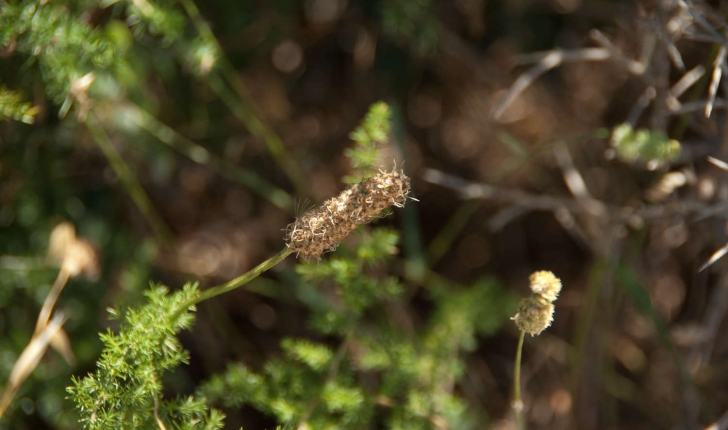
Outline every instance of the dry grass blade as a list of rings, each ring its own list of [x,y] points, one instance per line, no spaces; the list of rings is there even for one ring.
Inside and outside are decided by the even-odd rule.
[[[681,71],[685,71],[686,68],[681,54],[670,37],[665,30],[664,26],[659,25],[654,21],[650,21],[646,24],[653,32],[664,46],[669,57],[674,67]]]
[[[634,127],[636,127],[638,121],[643,112],[654,98],[655,98],[657,93],[654,86],[648,86],[636,102],[630,111],[627,118],[627,122]]]
[[[613,208],[598,200],[592,198],[578,199],[532,194],[523,191],[496,187],[486,184],[473,183],[434,169],[426,169],[421,177],[425,180],[458,191],[463,199],[485,199],[523,206],[531,209],[551,211],[551,212],[565,208],[573,212],[585,213],[595,216],[611,216],[617,218],[622,217],[624,212],[617,208]]]
[[[75,356],[72,350],[71,345],[70,339],[68,335],[63,328],[60,328],[50,340],[50,346],[55,350],[62,355],[65,361],[72,367],[75,363]]]
[[[559,51],[563,62],[580,61],[603,61],[609,59],[610,55],[609,51],[603,48],[582,48],[584,49],[566,50],[556,49],[558,50],[543,51],[520,55],[516,57],[516,65],[527,65],[541,62],[555,51]]]
[[[699,272],[702,271],[714,263],[722,257],[728,252],[728,242],[723,247],[711,255],[711,257],[699,268]],[[709,156],[707,158],[710,163],[722,169],[723,170],[728,171],[728,164],[716,158]]]
[[[40,332],[45,328],[47,324],[53,309],[62,291],[70,277],[70,273],[62,267],[58,274],[50,291],[45,300],[40,312],[39,313],[35,329],[36,334]]]
[[[558,66],[564,62],[577,61],[603,61],[610,58],[610,53],[607,49],[601,48],[587,48],[575,50],[562,50],[558,49],[544,52],[540,52],[518,56],[516,62],[519,65],[531,64],[536,63],[534,66],[519,76],[500,101],[491,110],[490,117],[495,120],[499,120],[503,113],[517,97],[531,85],[535,80],[546,72]]]
[[[708,102],[707,100],[703,100],[699,101],[682,104],[679,108],[670,111],[670,114],[676,115],[680,115],[697,111],[703,110]],[[728,108],[728,101],[721,99],[716,98],[713,103],[713,109],[723,109]]]
[[[566,184],[569,189],[574,196],[579,199],[590,199],[591,197],[584,180],[582,176],[576,167],[569,151],[565,144],[561,143],[555,145],[554,152],[558,163],[563,173],[563,177]]]
[[[704,113],[705,117],[709,118],[713,109],[713,106],[721,79],[723,71],[722,68],[725,63],[727,50],[725,44],[720,47],[720,48],[715,60],[713,73],[709,89],[708,100],[705,106]]]
[[[491,112],[491,119],[498,120],[509,105],[539,77],[549,70],[550,70],[560,65],[563,59],[561,51],[555,50],[546,55],[541,61],[517,78],[506,94],[494,107]]]
[[[643,75],[645,71],[645,66],[642,64],[626,56],[615,46],[611,42],[605,35],[598,30],[594,29],[589,31],[589,36],[597,43],[607,50],[608,50],[612,58],[616,60],[624,66],[628,71],[634,75],[639,76]]]
[[[721,258],[727,253],[728,253],[728,244],[727,242],[724,246],[714,253],[711,256],[699,269],[699,273],[714,263]]]
[[[670,91],[670,95],[676,98],[680,97],[683,93],[693,85],[704,75],[705,71],[705,67],[703,65],[699,65],[694,68],[688,71],[671,87]]]
[[[706,430],[728,430],[728,412],[725,412],[716,422],[709,426],[704,429]]]
[[[61,328],[66,319],[62,312],[58,312],[44,328],[41,332],[34,334],[31,340],[15,363],[10,374],[6,388],[0,400],[0,417],[2,417],[22,384],[35,369],[39,363],[52,339]]]
[[[717,39],[721,43],[725,43],[726,41],[724,37],[710,25],[710,23],[685,0],[677,0],[677,4],[681,7],[689,12],[692,17],[702,28],[710,33],[712,37]]]
[[[728,171],[728,163],[708,155],[707,159],[710,163],[721,169],[725,171]]]

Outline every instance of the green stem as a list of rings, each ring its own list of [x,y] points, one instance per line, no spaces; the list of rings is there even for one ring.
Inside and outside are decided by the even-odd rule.
[[[103,153],[122,184],[125,188],[140,211],[150,224],[159,242],[163,244],[168,244],[173,237],[171,232],[155,209],[150,199],[136,178],[128,164],[124,160],[114,146],[106,132],[100,124],[98,119],[93,112],[89,112],[84,121],[86,127],[96,143]]]
[[[276,265],[285,259],[292,252],[287,246],[277,254],[239,277],[219,286],[212,287],[199,293],[197,296],[186,303],[178,309],[173,320],[191,307],[203,301],[231,291],[244,285],[258,276]]]
[[[195,162],[205,166],[232,180],[237,181],[283,210],[291,212],[293,205],[292,200],[288,193],[268,182],[254,172],[240,168],[220,157],[210,152],[205,148],[182,135],[162,122],[145,110],[135,104],[130,103],[125,111],[126,115],[140,127],[151,134],[163,143],[178,151]]]
[[[514,392],[512,406],[516,416],[517,425],[519,430],[526,430],[523,413],[523,403],[521,397],[520,389],[521,381],[520,383],[521,366],[522,352],[525,335],[525,331],[521,331],[520,334],[517,350],[515,361],[514,380]]]
[[[213,71],[208,77],[208,83],[211,87],[232,112],[245,126],[251,134],[263,140],[270,153],[301,195],[312,195],[308,191],[305,178],[295,162],[287,152],[279,135],[263,122],[255,112],[250,94],[229,60],[224,56],[222,48],[208,24],[204,20],[193,0],[179,0],[203,40],[217,50],[220,55],[218,62],[218,69],[221,73],[227,85]],[[237,98],[232,96],[228,86],[231,87]]]

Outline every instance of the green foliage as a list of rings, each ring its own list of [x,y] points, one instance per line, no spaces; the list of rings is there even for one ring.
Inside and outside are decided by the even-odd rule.
[[[351,164],[355,170],[355,174],[344,179],[344,183],[358,183],[364,178],[370,177],[376,174],[378,169],[377,162],[382,145],[388,141],[391,128],[391,119],[392,115],[391,110],[387,104],[383,102],[377,102],[371,106],[367,114],[362,122],[349,136],[356,144],[353,148],[346,149],[344,153],[350,160]]]
[[[33,123],[37,110],[32,104],[23,101],[23,99],[21,95],[2,86],[0,86],[0,121],[13,120],[21,121],[28,124]]]
[[[376,262],[383,262],[390,259],[396,250],[395,245],[398,237],[395,231],[384,229],[377,229],[370,235],[364,234],[361,244],[355,251],[355,255],[346,256],[341,253],[329,259],[316,264],[302,264],[297,266],[296,270],[305,280],[318,282],[333,281],[339,288],[339,293],[347,307],[347,314],[359,315],[378,300],[396,297],[402,290],[395,277],[386,277],[378,279],[367,275],[364,268]]]
[[[292,428],[308,423],[311,428],[369,428],[380,426],[391,429],[432,429],[435,423],[458,429],[474,428],[473,415],[468,412],[466,404],[449,389],[465,375],[461,353],[475,349],[477,334],[490,334],[507,321],[516,301],[506,294],[494,280],[484,279],[465,289],[433,283],[430,292],[435,309],[429,325],[413,332],[394,322],[386,308],[402,309],[401,293],[406,289],[396,278],[381,275],[384,264],[391,261],[397,238],[395,231],[379,228],[369,232],[362,232],[356,247],[348,252],[338,251],[333,258],[318,263],[298,265],[297,271],[305,280],[333,287],[340,300],[333,300],[327,309],[313,309],[312,326],[322,333],[341,337],[335,350],[326,345],[306,340],[286,339],[281,343],[285,356],[266,363],[259,373],[241,364],[233,364],[221,375],[216,376],[203,385],[199,394],[226,407],[235,408],[248,404],[276,418],[280,423]]]
[[[409,47],[410,51],[415,55],[424,56],[434,53],[439,42],[440,23],[435,11],[435,3],[431,0],[393,0],[383,2],[382,22],[384,33],[393,38],[401,44]]]
[[[663,132],[645,129],[634,130],[631,125],[627,123],[623,123],[613,129],[611,137],[611,143],[618,157],[626,162],[633,163],[637,161],[645,162],[656,167],[664,165],[676,160],[679,156],[681,152],[681,145],[677,140],[669,139]]]
[[[29,68],[36,63],[49,95],[55,102],[61,102],[69,97],[74,82],[94,69],[108,67],[114,56],[113,49],[100,32],[78,18],[70,9],[74,5],[61,2],[53,2],[39,3],[32,0],[15,3],[3,3],[0,18],[0,45],[4,46],[13,43],[17,52],[25,55],[26,62],[24,67]]]
[[[151,287],[144,305],[110,313],[121,320],[118,332],[108,331],[100,336],[104,347],[93,373],[74,380],[68,390],[78,415],[64,404],[59,385],[68,385],[69,368],[56,365],[61,360],[51,352],[38,369],[39,379],[27,381],[23,395],[34,400],[43,420],[59,428],[73,428],[77,420],[87,429],[159,428],[158,419],[169,429],[221,429],[224,414],[208,406],[213,401],[232,408],[247,403],[288,426],[307,422],[310,428],[429,428],[442,421],[452,428],[473,427],[464,402],[456,397],[453,387],[463,375],[462,352],[474,350],[478,333],[487,333],[504,321],[505,296],[499,286],[487,281],[462,290],[428,285],[434,316],[431,323],[405,328],[392,314],[411,307],[404,292],[416,293],[415,286],[404,285],[387,266],[394,263],[399,235],[391,229],[362,230],[352,243],[321,263],[296,266],[303,280],[329,292],[312,311],[312,335],[326,334],[327,343],[305,339],[285,339],[281,344],[283,353],[255,370],[233,363],[225,373],[213,377],[192,396],[163,398],[163,377],[190,360],[176,335],[193,325],[194,309],[179,309],[198,293],[194,285],[170,294],[165,287]],[[125,306],[139,300],[139,288],[152,274],[150,263],[160,248],[152,239],[145,245],[119,225],[125,222],[115,195],[98,176],[85,177],[82,185],[71,182],[68,167],[75,167],[73,154],[95,168],[101,156],[78,145],[89,140],[73,117],[65,114],[86,101],[110,134],[119,132],[105,116],[118,117],[115,102],[135,102],[146,107],[170,103],[156,93],[151,97],[145,83],[152,81],[181,100],[190,98],[175,79],[181,66],[204,82],[224,55],[213,36],[200,30],[201,17],[190,12],[192,3],[161,0],[88,2],[81,0],[39,2],[26,0],[0,3],[0,45],[18,67],[9,84],[35,96],[39,88],[63,119],[11,134],[3,141],[1,179],[11,185],[0,203],[0,224],[14,226],[1,234],[0,251],[4,254],[22,253],[26,266],[19,270],[2,268],[0,306],[9,309],[7,320],[31,322],[53,276],[41,262],[49,229],[62,217],[77,223],[80,232],[105,250],[105,270],[117,278],[101,283],[117,285]],[[438,24],[432,0],[400,0],[381,4],[385,32],[421,56],[433,52],[438,42]],[[356,171],[352,183],[378,171],[382,146],[388,142],[391,126],[391,109],[381,101],[371,107],[362,124],[350,135],[357,145],[346,153]],[[98,285],[86,289],[70,283],[64,295],[73,311],[66,327],[82,367],[97,357],[96,326],[84,322],[79,315],[95,315],[95,305],[110,292]],[[2,87],[0,94],[0,118],[32,122],[36,108],[17,93]],[[27,340],[27,333],[3,326],[0,348],[4,377]],[[143,153],[133,145],[137,136],[131,135],[122,155],[127,159],[172,166],[173,162],[145,148]],[[211,130],[224,122],[201,106],[199,119]],[[86,339],[80,330],[93,331],[93,342]],[[183,107],[169,116],[187,116]],[[1,424],[16,427],[11,416]],[[41,270],[26,268],[35,263]]]
[[[109,331],[101,336],[105,348],[97,364],[97,372],[80,379],[74,378],[72,387],[68,389],[79,410],[82,424],[88,429],[149,428],[156,427],[155,412],[168,428],[183,429],[221,429],[223,416],[220,412],[208,409],[205,399],[191,397],[169,401],[162,401],[162,374],[188,362],[189,357],[176,336],[180,330],[190,328],[194,321],[193,308],[177,312],[197,294],[196,285],[187,285],[178,292],[169,295],[166,288],[153,286],[146,294],[150,302],[139,309],[129,309],[124,313],[121,328],[117,335]],[[119,311],[109,309],[112,316],[119,317]]]

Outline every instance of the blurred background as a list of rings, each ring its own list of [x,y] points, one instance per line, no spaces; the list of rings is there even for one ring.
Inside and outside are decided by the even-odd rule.
[[[0,381],[5,381],[32,334],[37,314],[59,270],[48,254],[52,229],[66,220],[98,253],[83,276],[72,278],[59,300],[74,361],[51,349],[21,388],[0,424],[1,429],[78,429],[73,403],[65,398],[71,376],[92,372],[102,346],[97,333],[118,327],[107,318],[106,307],[140,305],[150,280],[177,288],[190,279],[209,287],[233,279],[282,249],[285,226],[305,210],[339,193],[351,168],[344,151],[371,104],[381,100],[390,105],[393,127],[380,164],[384,170],[400,164],[412,178],[414,201],[378,223],[401,231],[400,249],[391,269],[409,289],[397,308],[413,331],[427,322],[436,301],[423,286],[432,275],[466,286],[486,277],[499,283],[514,316],[516,299],[528,295],[528,274],[549,269],[564,281],[552,328],[525,342],[522,377],[527,419],[531,428],[629,429],[728,427],[718,419],[728,410],[728,340],[721,335],[728,299],[728,262],[712,256],[726,244],[727,173],[706,157],[728,161],[727,97],[720,81],[726,58],[725,20],[728,4],[720,1],[436,0],[114,1],[0,2],[0,169]],[[187,392],[234,360],[258,367],[279,353],[283,337],[308,337],[330,342],[305,324],[310,313],[299,291],[289,285],[295,260],[290,256],[281,269],[250,286],[199,306],[196,328],[181,335],[192,362],[164,383],[170,394]],[[462,375],[452,390],[477,417],[471,428],[515,429],[510,403],[518,329],[504,317],[495,330],[477,335],[477,345],[461,353]],[[276,420],[250,407],[226,411],[228,428],[275,428]]]

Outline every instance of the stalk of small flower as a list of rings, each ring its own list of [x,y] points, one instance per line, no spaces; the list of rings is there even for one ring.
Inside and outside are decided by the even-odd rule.
[[[327,201],[321,206],[308,212],[287,226],[286,242],[289,249],[307,260],[320,260],[322,254],[335,250],[341,241],[359,225],[368,223],[389,206],[403,207],[407,199],[410,188],[410,179],[401,172],[393,171],[364,179],[348,188],[337,197]]]
[[[515,363],[514,378],[514,394],[512,406],[515,412],[519,430],[526,429],[523,415],[523,404],[520,393],[520,376],[522,349],[526,333],[537,335],[550,326],[553,320],[554,307],[553,302],[557,299],[562,286],[561,280],[549,271],[539,271],[532,274],[529,279],[533,294],[519,303],[517,314],[512,318],[520,330],[520,333]]]

